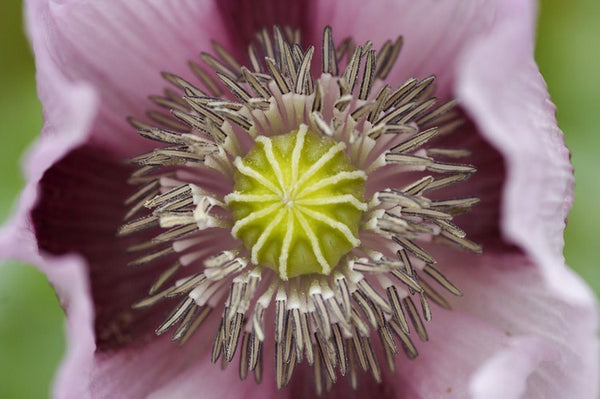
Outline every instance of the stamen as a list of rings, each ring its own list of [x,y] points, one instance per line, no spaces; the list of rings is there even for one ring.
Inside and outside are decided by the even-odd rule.
[[[395,89],[384,82],[397,60],[404,42],[402,37],[386,41],[378,51],[370,41],[357,46],[352,37],[336,43],[330,26],[324,29],[320,49],[300,47],[300,30],[273,27],[273,35],[263,28],[249,46],[247,66],[219,43],[212,41],[213,54],[201,52],[202,66],[191,60],[188,65],[201,87],[167,71],[161,75],[174,87],[148,99],[168,112],[149,111],[147,115],[157,126],[132,118],[127,119],[141,136],[165,145],[128,160],[139,167],[128,181],[140,187],[125,200],[129,210],[117,235],[141,238],[128,247],[139,255],[130,265],[165,264],[145,297],[134,304],[137,309],[179,297],[179,302],[155,332],[160,335],[173,328],[173,339],[183,345],[214,311],[221,320],[216,331],[201,332],[213,337],[211,361],[225,367],[239,355],[238,376],[244,381],[251,372],[256,382],[262,381],[264,363],[274,368],[277,388],[287,387],[301,361],[313,367],[316,393],[328,392],[343,375],[357,389],[359,368],[370,373],[376,382],[384,380],[380,362],[393,372],[399,347],[411,359],[418,355],[412,338],[428,341],[426,326],[439,308],[450,309],[452,302],[444,296],[462,296],[420,241],[445,244],[478,254],[481,250],[454,221],[454,215],[465,213],[480,200],[474,197],[440,199],[446,187],[470,178],[476,167],[453,162],[471,156],[469,149],[434,147],[435,140],[461,126],[456,100],[441,102],[434,97],[434,78],[410,79]],[[263,346],[273,346],[273,358],[263,359]],[[320,56],[321,73],[313,75],[315,58]],[[378,171],[395,174],[384,182]],[[435,201],[426,196],[436,189]]]
[[[322,69],[323,73],[328,73],[334,76],[338,74],[338,67],[336,51],[333,39],[331,27],[326,27],[324,31],[322,45]]]
[[[205,64],[211,69],[218,73],[225,75],[234,80],[238,77],[235,70],[232,69],[227,65],[220,61],[209,53],[201,52],[200,57]]]
[[[416,348],[412,342],[410,338],[398,325],[395,320],[391,320],[389,324],[396,336],[400,339],[403,349],[405,353],[409,359],[413,359],[417,357],[418,353]]]
[[[422,342],[428,341],[428,336],[423,322],[411,297],[407,297],[403,299],[404,307],[407,311],[411,322],[417,333]]]
[[[147,263],[153,262],[158,259],[163,258],[168,255],[170,255],[175,251],[170,247],[159,249],[146,255],[136,259],[128,263],[129,266],[139,266],[143,265]]]
[[[151,287],[149,291],[149,295],[152,295],[158,292],[159,289],[180,270],[182,266],[178,260],[174,265],[163,271],[155,281]]]
[[[200,80],[210,93],[215,97],[220,97],[223,93],[223,91],[214,78],[208,73],[199,65],[193,61],[189,61],[188,65],[193,74]]]
[[[186,342],[209,316],[213,309],[211,307],[205,306],[206,307],[198,308],[191,317],[186,322],[182,322],[180,326],[176,331],[173,336],[174,341],[178,340],[180,343],[180,345],[184,345]]]
[[[397,291],[396,287],[390,285],[387,289],[388,298],[392,306],[394,319],[399,323],[400,327],[405,334],[409,334],[409,329],[408,324],[401,305],[400,298]]]
[[[395,40],[393,44],[389,40],[385,42],[384,46],[379,52],[376,63],[378,67],[377,68],[376,77],[382,80],[386,79],[393,66],[397,60],[403,45],[403,38],[400,36]]]
[[[297,73],[296,80],[295,92],[301,94],[312,94],[312,80],[309,74],[309,69],[312,59],[314,52],[314,47],[311,46],[308,50],[306,54],[303,58],[300,68]]]
[[[367,56],[364,68],[363,75],[360,85],[359,93],[358,98],[361,100],[366,100],[370,93],[373,80],[375,73],[375,50],[368,50]]]

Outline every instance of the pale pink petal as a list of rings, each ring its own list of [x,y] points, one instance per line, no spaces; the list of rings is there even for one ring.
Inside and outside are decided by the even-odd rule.
[[[2,259],[14,259],[37,265],[45,274],[56,290],[68,317],[67,322],[68,347],[66,355],[55,382],[54,391],[57,397],[74,398],[82,397],[85,390],[85,375],[89,367],[94,348],[94,338],[92,329],[93,311],[89,290],[89,282],[85,267],[85,262],[78,256],[54,257],[39,253],[29,213],[38,200],[38,182],[49,167],[71,150],[87,140],[87,134],[96,116],[98,105],[98,99],[93,90],[87,83],[71,83],[49,63],[46,68],[39,69],[37,73],[38,82],[43,82],[39,95],[44,103],[44,118],[53,122],[44,124],[42,136],[32,147],[25,158],[24,171],[27,183],[19,199],[18,205],[12,217],[0,230],[0,252]],[[44,62],[43,55],[39,62]]]
[[[0,248],[1,260],[8,258],[34,264],[44,273],[55,290],[67,317],[67,350],[54,382],[54,397],[62,399],[82,399],[87,397],[88,380],[95,348],[93,325],[94,309],[90,294],[89,281],[84,260],[77,256],[71,255],[56,257],[39,254],[31,230],[22,227],[27,221],[16,218],[0,232]],[[22,196],[23,200],[29,195],[26,191]]]
[[[504,238],[522,248],[542,270],[551,287],[572,300],[588,303],[592,300],[589,290],[565,267],[562,254],[565,219],[572,202],[573,172],[569,160],[569,153],[565,146],[562,133],[557,126],[554,114],[555,109],[548,96],[546,86],[533,59],[533,25],[525,22],[533,19],[533,10],[525,10],[504,22],[494,33],[479,40],[462,59],[457,84],[458,97],[466,111],[478,127],[482,135],[501,152],[506,162],[507,174],[503,194],[501,227]]]
[[[459,285],[464,294],[462,298],[453,298],[452,305],[456,310],[468,313],[493,325],[509,338],[508,345],[495,352],[482,366],[471,381],[473,393],[479,393],[481,378],[499,378],[508,378],[514,381],[527,380],[525,394],[514,398],[560,398],[571,397],[585,399],[596,399],[598,392],[598,342],[596,336],[597,310],[591,298],[585,303],[573,303],[559,291],[549,289],[542,268],[538,268],[522,254],[498,254],[490,253],[479,256],[459,254],[447,249],[437,256],[444,261],[443,272]],[[503,369],[506,357],[522,362],[509,370]],[[528,350],[523,350],[523,342],[535,343]],[[487,399],[486,395],[473,397]],[[432,322],[436,323],[437,311]],[[573,281],[577,279],[571,271]],[[587,291],[578,294],[583,296]]]
[[[37,68],[43,76],[47,67],[59,70],[72,82],[88,82],[94,87],[100,100],[99,119],[92,132],[92,142],[111,147],[119,155],[131,155],[140,152],[149,142],[140,138],[126,122],[126,116],[142,117],[150,103],[147,99],[148,95],[162,93],[163,88],[168,86],[160,75],[161,70],[178,74],[191,80],[193,76],[187,66],[187,61],[191,59],[198,61],[199,51],[211,49],[210,40],[224,38],[220,17],[213,1],[155,1],[93,2],[70,0],[63,1],[43,0],[30,0],[26,2],[28,27],[36,56]],[[39,87],[44,105],[60,93],[45,89],[49,79],[39,79]]]
[[[454,311],[445,311],[437,307],[433,308],[433,320],[426,324],[430,339],[427,343],[416,342],[420,354],[414,361],[398,358],[398,373],[387,378],[406,393],[406,398],[429,398],[434,397],[486,399],[553,398],[570,398],[595,399],[598,393],[597,378],[598,368],[597,359],[598,345],[595,333],[597,322],[596,309],[592,306],[572,305],[554,292],[547,289],[543,275],[522,255],[462,255],[446,249],[436,255],[445,262],[440,267],[447,276],[461,287],[465,296],[450,298]],[[511,387],[504,389],[501,384],[510,382]]]
[[[530,5],[532,1],[516,1],[490,0],[468,1],[456,0],[448,1],[426,0],[416,2],[408,0],[387,0],[367,3],[359,0],[350,1],[321,1],[317,3],[315,29],[319,30],[326,25],[331,25],[336,38],[354,37],[360,45],[368,40],[374,41],[374,48],[380,48],[384,41],[402,35],[404,39],[404,46],[399,60],[388,80],[394,86],[411,77],[423,78],[432,75],[437,75],[437,95],[444,97],[450,95],[454,76],[458,69],[457,60],[461,53],[468,48],[472,40],[495,29],[496,25],[499,21],[519,12],[518,7]]]
[[[209,356],[207,352],[204,357],[200,359],[184,373],[173,379],[166,385],[149,396],[148,399],[184,399],[198,397],[209,399],[235,399],[239,398],[256,399],[284,399],[290,397],[287,390],[279,391],[275,385],[274,378],[271,368],[272,364],[263,369],[266,373],[261,384],[256,384],[253,380],[252,372],[248,377],[248,381],[240,381],[236,362],[230,365],[225,370],[210,362]]]
[[[178,381],[179,373],[190,377],[190,373],[184,371],[200,364],[206,364],[220,373],[220,368],[212,364],[206,357],[210,350],[211,341],[202,334],[196,334],[185,346],[181,347],[171,341],[168,335],[148,342],[139,342],[117,351],[111,351],[96,354],[88,383],[89,397],[95,399],[109,399],[118,397],[129,398],[146,398],[164,387],[169,386],[174,399],[184,387],[173,386],[173,381]],[[198,373],[192,379],[200,386],[210,386],[213,380]],[[216,331],[218,318],[214,318],[205,327],[210,331]],[[229,382],[235,385],[240,384],[239,380],[235,379]]]
[[[89,280],[86,270],[85,262],[77,256],[65,256],[61,257],[45,257],[34,262],[46,276],[56,291],[67,317],[67,337],[68,347],[62,363],[55,378],[53,389],[54,397],[63,399],[77,399],[86,397],[87,387],[87,377],[90,371],[95,344],[92,326],[94,312],[89,293]]]
[[[440,397],[451,399],[463,399],[468,397],[468,383],[470,375],[476,371],[487,359],[505,344],[507,338],[504,332],[489,322],[457,309],[451,312],[445,311],[436,307],[434,311],[433,320],[426,325],[429,336],[429,342],[420,343],[414,333],[413,341],[417,346],[420,355],[412,361],[400,354],[397,360],[397,373],[386,375],[386,383],[394,385],[398,393],[398,397],[404,399],[426,399]]]
[[[560,360],[556,349],[537,337],[531,336],[521,336],[509,340],[508,344],[491,357],[472,377],[470,388],[471,396],[475,399],[517,399],[522,398],[526,391],[530,374],[536,370],[545,361],[556,362]],[[528,399],[539,398],[549,398],[545,394],[541,397],[539,391],[526,396]],[[534,384],[533,380],[530,384]]]

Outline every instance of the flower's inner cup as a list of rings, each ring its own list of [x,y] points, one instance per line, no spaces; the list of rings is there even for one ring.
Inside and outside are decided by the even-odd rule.
[[[130,208],[119,234],[139,236],[139,243],[129,249],[141,255],[133,263],[162,269],[146,296],[133,307],[149,307],[163,300],[179,299],[172,312],[156,330],[157,335],[173,329],[173,339],[185,343],[212,313],[221,318],[218,329],[201,335],[214,337],[211,360],[226,365],[238,354],[240,379],[246,379],[251,372],[260,383],[264,364],[274,362],[276,384],[280,389],[290,383],[298,364],[313,367],[316,393],[331,389],[342,376],[356,389],[360,370],[369,372],[377,383],[384,378],[377,359],[383,357],[390,371],[395,369],[395,354],[402,351],[411,359],[418,355],[412,339],[429,340],[425,323],[432,318],[432,304],[450,310],[446,295],[461,296],[461,291],[446,278],[427,249],[439,243],[474,252],[482,250],[452,220],[478,202],[477,197],[445,197],[446,188],[467,180],[476,168],[458,161],[470,154],[466,149],[435,146],[437,137],[460,134],[461,122],[453,101],[439,102],[433,95],[433,78],[411,79],[394,88],[385,82],[400,53],[402,38],[387,41],[377,52],[370,41],[359,46],[350,37],[335,44],[330,27],[324,29],[320,49],[302,47],[298,30],[274,27],[272,34],[262,29],[248,49],[248,63],[239,60],[216,42],[213,54],[201,53],[204,65],[190,64],[200,87],[174,74],[163,73],[164,78],[176,87],[150,99],[169,112],[148,111],[152,123],[129,119],[141,135],[164,144],[130,160],[139,166],[129,181],[141,187],[126,201]],[[321,72],[313,75],[315,55],[320,53]]]
[[[234,223],[232,233],[244,242],[246,248],[250,251],[252,263],[264,265],[276,271],[282,280],[310,273],[329,275],[345,254],[360,244],[358,234],[362,212],[368,208],[363,199],[365,173],[355,169],[345,151],[346,144],[310,131],[303,124],[298,131],[272,137],[259,136],[253,149],[243,158],[235,160],[234,192],[225,197],[232,213]]]

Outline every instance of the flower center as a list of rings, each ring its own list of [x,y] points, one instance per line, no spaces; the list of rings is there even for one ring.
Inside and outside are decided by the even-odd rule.
[[[303,124],[299,130],[272,137],[258,136],[255,141],[256,145],[245,157],[235,159],[237,170],[234,176],[234,192],[225,198],[232,212],[234,223],[231,234],[242,240],[251,255],[251,259],[254,264],[267,266],[276,271],[283,280],[301,275],[316,273],[328,275],[344,255],[360,244],[358,234],[362,213],[368,206],[363,200],[365,173],[354,168],[345,150],[346,144],[312,132]]]
[[[216,42],[214,46],[216,57],[203,52],[201,58],[216,78],[194,63],[191,69],[201,82],[203,89],[169,72],[162,75],[183,93],[166,90],[164,96],[152,97],[155,103],[169,109],[170,116],[155,111],[147,114],[159,127],[133,119],[129,120],[142,136],[167,144],[130,160],[139,165],[129,181],[142,186],[125,201],[132,206],[118,234],[129,235],[147,230],[130,250],[141,254],[132,265],[154,263],[163,268],[146,296],[133,306],[140,309],[177,296],[181,300],[155,332],[160,335],[173,328],[173,339],[185,343],[214,310],[221,318],[212,346],[211,361],[225,365],[238,358],[240,379],[252,373],[259,383],[262,378],[263,348],[271,346],[275,355],[263,358],[274,363],[276,387],[289,385],[296,366],[303,362],[313,367],[316,393],[331,388],[339,376],[347,376],[356,389],[359,370],[370,371],[377,383],[383,380],[375,348],[380,349],[390,370],[395,370],[394,356],[401,348],[410,359],[418,355],[412,339],[429,340],[425,325],[432,317],[431,302],[449,310],[450,304],[439,290],[458,297],[461,293],[436,266],[427,248],[439,241],[473,253],[482,251],[453,221],[454,215],[466,212],[479,201],[476,197],[443,198],[444,188],[467,179],[476,168],[455,160],[471,156],[465,149],[433,146],[437,137],[451,134],[461,123],[453,100],[442,103],[432,96],[433,78],[408,80],[395,89],[384,83],[402,47],[402,38],[385,42],[378,52],[370,41],[358,46],[349,38],[336,47],[330,27],[324,28],[321,46],[321,74],[313,74],[315,47],[301,48],[298,31],[274,27],[272,37],[265,28],[249,48],[249,66],[244,66]]]

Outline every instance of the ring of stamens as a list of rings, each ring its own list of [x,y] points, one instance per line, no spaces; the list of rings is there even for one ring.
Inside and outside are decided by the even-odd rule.
[[[170,89],[152,101],[170,111],[170,115],[152,111],[147,114],[157,126],[130,119],[141,135],[169,145],[131,159],[140,166],[130,180],[142,187],[126,201],[130,208],[120,236],[156,228],[155,238],[130,248],[142,255],[131,263],[138,265],[175,258],[135,307],[147,307],[167,298],[184,297],[155,332],[161,334],[176,326],[173,339],[185,343],[214,310],[222,319],[215,336],[211,359],[228,364],[239,352],[239,373],[242,380],[251,372],[258,382],[262,377],[263,351],[269,339],[274,342],[276,382],[280,388],[288,384],[298,363],[305,361],[313,367],[316,393],[332,387],[339,375],[347,376],[355,389],[359,369],[369,371],[378,383],[383,379],[372,340],[379,339],[387,366],[394,371],[394,356],[401,348],[410,359],[418,355],[412,339],[429,340],[424,323],[432,318],[431,302],[450,310],[450,303],[440,291],[459,296],[460,292],[435,265],[436,261],[417,241],[441,242],[476,253],[482,249],[452,222],[454,216],[468,211],[479,199],[472,197],[430,200],[428,194],[467,179],[476,170],[473,166],[454,162],[470,155],[465,149],[431,147],[431,142],[439,136],[452,133],[460,124],[452,100],[441,104],[431,95],[433,78],[410,79],[395,90],[383,83],[395,62],[402,46],[402,38],[387,42],[376,52],[370,42],[357,46],[350,38],[335,46],[330,28],[324,29],[321,50],[322,75],[315,77],[310,73],[315,48],[302,49],[298,30],[274,28],[273,36],[263,29],[249,48],[249,67],[243,66],[218,43],[214,43],[215,56],[202,52],[201,59],[218,76],[215,80],[198,64],[190,63],[207,93],[180,77],[165,72],[163,76],[183,92],[183,97]],[[330,165],[313,173],[302,173],[302,146],[298,145],[303,134],[328,143],[313,163]],[[294,238],[290,232],[304,231],[311,265],[292,264],[291,248]],[[337,244],[326,246],[313,226],[326,226],[337,238]],[[218,250],[214,231],[224,231],[232,242],[232,248]],[[330,208],[347,207],[347,215],[333,217],[320,207]],[[346,160],[327,164],[329,151],[348,156]],[[265,326],[266,312],[274,312],[275,326],[272,332]],[[288,146],[290,163],[276,154]],[[382,184],[379,170],[394,175]],[[370,187],[369,198],[363,198],[365,187]],[[421,172],[415,180],[405,178]],[[255,166],[261,158],[265,167]],[[213,177],[201,179],[203,172]],[[252,223],[258,232],[250,233]]]

